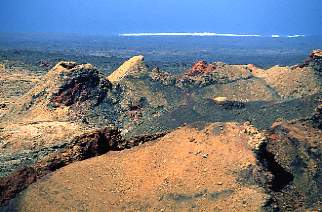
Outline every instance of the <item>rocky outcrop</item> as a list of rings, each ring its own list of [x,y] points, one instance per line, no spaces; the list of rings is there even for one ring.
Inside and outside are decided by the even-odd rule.
[[[110,75],[106,78],[111,82],[114,83],[116,83],[131,73],[138,73],[142,71],[146,70],[146,68],[144,64],[143,65],[144,57],[141,55],[137,56],[135,56],[131,58],[127,61],[125,62],[116,70]]]
[[[310,58],[314,60],[317,59],[321,59],[322,57],[322,50],[318,49],[317,50],[313,50],[311,54],[310,53]]]
[[[23,109],[28,110],[38,104],[43,104],[50,108],[56,108],[62,106],[70,106],[76,103],[88,101],[91,101],[93,105],[99,103],[105,96],[108,90],[111,86],[108,81],[101,78],[98,71],[90,64],[82,64],[80,65],[74,62],[60,62],[44,76],[41,83],[24,96],[25,101],[23,104]]]
[[[320,208],[322,199],[321,197],[322,183],[321,159],[322,147],[321,143],[322,137],[321,130],[313,127],[310,122],[300,121],[295,121],[290,123],[282,122],[278,122],[274,124],[272,129],[268,134],[267,152],[273,156],[277,163],[277,165],[285,170],[285,174],[277,175],[274,186],[272,188],[273,192],[272,193],[273,200],[277,203],[282,211],[293,210],[306,210],[304,209],[314,210]],[[285,186],[281,187],[282,183]]]
[[[197,61],[197,62],[193,64],[191,69],[186,71],[186,74],[189,76],[193,76],[203,74],[208,74],[216,70],[216,65],[212,64],[207,64],[207,62],[205,61]]]
[[[296,66],[297,67],[303,68],[306,67],[310,67],[314,69],[316,73],[319,77],[322,77],[322,50],[318,49],[314,50],[313,50],[309,56],[303,64]]]
[[[163,84],[167,85],[172,84],[180,88],[193,88],[197,89],[203,87],[215,84],[225,84],[235,82],[241,80],[245,80],[249,79],[253,77],[250,70],[246,67],[239,65],[229,65],[221,62],[217,62],[209,64],[205,61],[198,61],[193,64],[191,68],[178,75],[172,75],[168,73],[155,69],[152,72],[151,76],[154,81],[159,81]]]
[[[169,86],[174,86],[176,83],[176,77],[170,73],[159,70],[160,69],[156,67],[151,71],[150,76],[152,80],[152,81],[156,81],[159,82],[164,85]]]
[[[315,52],[314,50],[310,56],[311,59],[309,63],[315,70],[317,74],[320,78],[321,80],[322,76],[322,50],[315,50]]]
[[[89,64],[78,64],[74,62],[64,62],[59,63],[50,70],[27,92],[20,97],[16,99],[12,107],[4,119],[11,123],[19,117],[20,122],[40,122],[45,121],[49,122],[54,121],[74,121],[88,123],[95,125],[99,124],[101,126],[113,123],[111,120],[115,119],[115,113],[113,105],[117,100],[116,94],[119,92],[113,89],[112,85],[96,68]]]
[[[50,94],[50,99],[49,106],[55,107],[64,106],[69,106],[78,102],[83,102],[88,100],[93,101],[94,105],[99,103],[105,97],[106,93],[110,87],[109,82],[101,79],[97,70],[93,68],[90,64],[78,65],[74,63],[70,63],[62,62],[57,65],[52,72],[54,73],[49,72],[49,74],[45,77],[56,78],[58,74],[61,80],[60,84],[55,85],[57,86],[48,89],[53,89]],[[66,68],[60,70],[60,66],[61,67]]]
[[[178,76],[177,81],[177,86],[183,88],[200,87],[204,87],[215,84],[225,84],[235,82],[239,80],[244,80],[249,79],[253,77],[250,71],[243,66],[237,65],[229,65],[219,62],[208,64],[204,61],[197,61],[192,67],[192,68],[184,72],[184,75]]]

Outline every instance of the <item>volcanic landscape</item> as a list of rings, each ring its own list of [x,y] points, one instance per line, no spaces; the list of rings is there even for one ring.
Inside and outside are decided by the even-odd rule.
[[[92,64],[67,61],[62,61],[52,66],[42,61],[40,65],[48,71],[38,72],[25,68],[13,68],[1,63],[0,70],[0,211],[263,211],[319,211],[322,207],[322,169],[321,164],[322,130],[322,50],[313,50],[301,64],[290,66],[273,66],[269,68],[261,68],[251,64],[233,65],[220,62],[209,63],[199,60],[180,73],[170,73],[159,67],[151,67],[146,64],[142,55],[132,56],[110,74],[106,74]]]

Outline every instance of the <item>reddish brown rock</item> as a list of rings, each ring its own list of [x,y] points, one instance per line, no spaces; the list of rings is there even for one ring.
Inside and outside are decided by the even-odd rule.
[[[212,72],[216,69],[216,66],[212,64],[207,64],[207,62],[205,61],[199,60],[201,61],[198,61],[194,64],[193,65],[191,69],[186,72],[187,75],[192,76],[203,74],[208,74]]]
[[[314,49],[310,55],[310,58],[315,59],[322,58],[322,50],[318,49],[315,50]]]
[[[61,62],[56,67],[56,69],[52,70],[50,74],[55,75],[59,75],[61,83],[54,87],[53,86],[53,91],[50,104],[53,106],[68,106],[73,104],[76,102],[82,102],[88,100],[94,100],[96,103],[100,98],[104,98],[105,93],[109,87],[109,82],[101,79],[97,70],[93,66],[89,64],[85,64],[79,65],[75,63],[71,62]]]

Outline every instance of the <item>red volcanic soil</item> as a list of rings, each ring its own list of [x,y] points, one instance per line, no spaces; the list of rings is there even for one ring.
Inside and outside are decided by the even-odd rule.
[[[193,64],[192,68],[185,73],[189,76],[193,76],[203,74],[207,74],[213,72],[216,68],[216,66],[212,64],[207,64],[207,62],[205,61],[200,60]]]

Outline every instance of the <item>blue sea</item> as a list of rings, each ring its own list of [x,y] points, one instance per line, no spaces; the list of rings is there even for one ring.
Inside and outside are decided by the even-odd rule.
[[[296,35],[246,35],[224,34],[158,34],[138,34],[132,33],[110,36],[100,35],[61,34],[45,33],[41,34],[15,33],[2,33],[0,36],[0,50],[9,49],[28,50],[32,50],[44,52],[55,52],[73,55],[126,58],[139,54],[144,55],[147,63],[167,63],[190,64],[197,60],[205,60],[209,62],[219,61],[231,64],[254,64],[260,67],[269,67],[275,65],[294,65],[302,62],[308,57],[310,52],[314,49],[322,48],[322,36]]]

